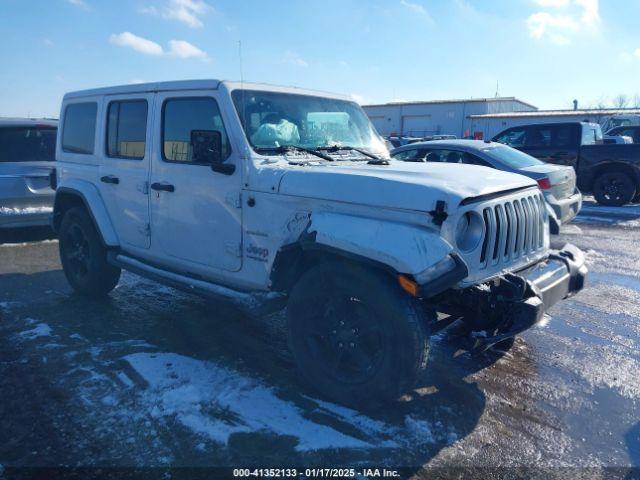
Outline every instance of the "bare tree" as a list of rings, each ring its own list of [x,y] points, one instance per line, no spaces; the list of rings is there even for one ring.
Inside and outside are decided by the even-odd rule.
[[[623,108],[627,107],[629,103],[629,99],[627,95],[621,94],[619,94],[612,99],[612,103],[614,108]]]
[[[640,108],[640,94],[637,93],[633,95],[632,104],[633,108]]]

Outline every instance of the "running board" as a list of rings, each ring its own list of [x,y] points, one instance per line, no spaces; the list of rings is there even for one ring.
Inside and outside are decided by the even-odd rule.
[[[113,251],[108,253],[107,260],[111,264],[141,276],[182,291],[195,294],[216,301],[227,301],[246,313],[256,316],[262,316],[277,312],[286,306],[286,296],[282,294],[273,292],[266,292],[246,293],[203,280],[190,277],[158,268],[118,252]]]

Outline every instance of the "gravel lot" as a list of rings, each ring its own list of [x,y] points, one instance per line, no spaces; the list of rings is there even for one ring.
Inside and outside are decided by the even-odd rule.
[[[407,466],[402,475],[423,474],[422,468],[457,467],[519,467],[546,468],[544,476],[566,476],[566,467],[594,467],[590,474],[636,477],[638,473],[604,468],[640,467],[640,205],[614,210],[587,204],[575,224],[566,227],[553,243],[573,242],[586,252],[591,271],[588,289],[551,309],[548,325],[527,331],[505,355],[492,351],[477,359],[460,352],[461,341],[448,331],[433,339],[429,371],[414,394],[381,413],[358,412],[322,401],[295,376],[283,337],[281,315],[252,319],[231,305],[210,303],[126,273],[117,289],[104,301],[87,300],[71,293],[58,262],[57,243],[46,231],[7,232],[0,250],[0,463],[8,473],[12,467],[95,466],[143,467],[218,466]]]

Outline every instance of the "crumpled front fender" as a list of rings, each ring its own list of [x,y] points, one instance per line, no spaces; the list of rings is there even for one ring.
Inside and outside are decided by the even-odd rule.
[[[436,264],[453,251],[453,247],[435,232],[430,231],[426,228],[392,221],[328,212],[313,213],[307,232],[315,236],[315,242],[338,250],[369,259],[388,266],[400,273],[415,275]]]

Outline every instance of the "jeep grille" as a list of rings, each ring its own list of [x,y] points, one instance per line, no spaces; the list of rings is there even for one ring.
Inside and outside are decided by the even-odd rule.
[[[456,215],[449,218],[443,228],[443,234],[452,241],[455,237],[454,227],[462,215],[468,212],[473,212],[482,217],[483,233],[478,246],[471,251],[458,251],[459,255],[463,258],[469,269],[469,276],[461,284],[462,286],[480,282],[506,271],[516,271],[546,256],[549,244],[548,217],[544,197],[537,188],[496,197],[489,200],[464,205]]]

